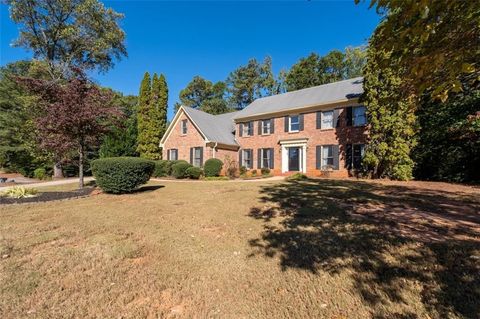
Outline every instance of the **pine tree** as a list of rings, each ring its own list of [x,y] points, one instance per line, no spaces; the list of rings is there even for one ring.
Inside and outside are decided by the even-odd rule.
[[[150,74],[146,72],[141,83],[140,89],[139,96],[137,119],[138,130],[137,145],[137,151],[140,155],[142,157],[148,158],[148,146],[149,142],[148,129],[150,118],[151,91],[151,81]]]

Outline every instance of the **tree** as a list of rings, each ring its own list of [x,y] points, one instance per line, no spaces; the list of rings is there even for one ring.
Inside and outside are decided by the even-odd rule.
[[[376,50],[375,43],[378,39],[374,36],[371,40],[371,44],[368,50],[368,61],[365,69],[363,101],[366,105],[369,124],[369,140],[363,161],[366,168],[374,178],[381,178],[386,177],[401,180],[407,180],[411,179],[414,164],[410,156],[411,150],[416,144],[416,118],[413,97],[400,89],[403,83],[400,75],[402,71],[388,53]],[[390,67],[380,67],[378,61],[387,58],[391,59]]]
[[[130,95],[125,96],[122,94],[117,92],[113,92],[113,99],[112,104],[120,110],[124,116],[120,124],[112,126],[110,130],[103,139],[99,152],[100,157],[104,158],[107,157],[115,157],[128,156],[133,157],[138,155],[136,150],[137,146],[137,106],[138,100],[136,96]]]
[[[20,25],[20,37],[14,42],[15,46],[23,47],[32,51],[35,58],[42,60],[46,63],[48,72],[52,81],[64,80],[76,75],[78,69],[83,71],[97,69],[103,72],[114,66],[114,60],[127,55],[125,44],[125,34],[118,24],[119,20],[124,17],[110,8],[105,8],[103,4],[97,0],[64,0],[60,1],[42,0],[5,0],[10,7],[10,15],[13,21]],[[63,177],[60,161],[54,164],[54,177]]]
[[[198,109],[211,114],[222,114],[230,111],[224,98],[226,87],[225,83],[221,81],[215,83],[215,84],[210,81],[199,76],[195,76],[189,84],[180,92],[179,96],[181,104],[182,105]]]
[[[105,8],[103,4],[97,0],[65,0],[61,1],[41,0],[5,0],[10,7],[10,15],[14,22],[20,25],[20,36],[13,44],[31,50],[36,58],[46,61],[51,78],[56,80],[71,77],[72,67],[84,70],[91,70],[97,68],[101,71],[106,71],[112,67],[115,60],[127,55],[125,44],[125,34],[118,24],[123,15],[116,12],[110,8]]]
[[[271,95],[277,93],[278,85],[273,75],[271,67],[271,58],[267,56],[261,64],[255,59],[250,59],[246,66],[241,66],[232,72],[231,72],[226,81],[228,94],[230,94],[229,103],[232,108],[241,109],[254,101],[255,99]]]
[[[286,91],[292,91],[311,87],[357,77],[362,75],[362,71],[366,62],[366,51],[364,47],[347,47],[344,53],[337,50],[332,50],[324,56],[320,56],[315,53],[311,53],[308,57],[302,58],[281,76],[284,78],[284,84]]]
[[[35,97],[23,87],[17,84],[17,77],[30,77],[40,79],[49,78],[44,64],[38,62],[26,61],[17,61],[0,68],[0,167],[6,167],[14,171],[19,172],[25,176],[31,176],[36,168],[50,164],[52,159],[49,153],[38,148],[35,142],[35,130],[32,124],[32,120],[36,116],[35,107]]]
[[[112,96],[108,92],[89,82],[83,73],[78,73],[76,77],[63,83],[53,83],[49,81],[24,78],[19,80],[32,91],[40,95],[37,106],[40,114],[34,121],[39,140],[40,146],[52,152],[58,156],[62,156],[66,158],[72,158],[75,151],[78,156],[79,178],[79,189],[84,187],[84,165],[86,148],[99,144],[104,133],[108,131],[116,117],[121,115],[111,103]]]
[[[376,46],[377,51],[391,52],[390,56],[396,59],[404,69],[403,79],[404,87],[413,90],[418,97],[424,92],[429,92],[432,96],[445,101],[450,91],[457,92],[462,90],[461,78],[466,79],[468,75],[478,72],[480,57],[480,19],[478,1],[451,1],[447,0],[429,1],[420,1],[372,0],[369,5],[376,8],[384,17],[382,22],[374,32],[378,39]],[[390,63],[390,58],[386,56],[384,60],[379,61],[380,67],[387,67]],[[467,79],[469,84],[478,81],[478,77],[472,76]],[[361,0],[354,0],[357,4]]]
[[[480,105],[480,85],[471,86],[463,81],[464,92],[451,93],[447,101],[443,102],[436,100],[432,100],[428,94],[424,94],[417,112],[417,116],[420,129],[418,135],[418,143],[412,152],[412,157],[416,163],[414,171],[415,178],[421,179],[457,182],[480,182],[480,125],[480,114],[478,105]]]
[[[159,146],[160,140],[165,132],[167,124],[168,90],[166,81],[163,74],[160,75],[154,74],[152,81],[148,72],[146,72],[142,81],[139,95],[138,116],[138,142],[137,150],[141,157],[152,159],[161,159],[161,150]]]

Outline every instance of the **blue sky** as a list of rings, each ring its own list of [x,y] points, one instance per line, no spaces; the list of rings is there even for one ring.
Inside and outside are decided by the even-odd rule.
[[[106,5],[112,7],[117,11],[125,14],[125,19],[120,23],[127,36],[126,43],[129,57],[117,62],[115,67],[106,74],[94,74],[94,79],[101,84],[127,94],[137,94],[140,82],[145,71],[161,73],[165,74],[169,87],[169,118],[172,118],[172,106],[178,99],[178,94],[196,74],[213,81],[224,80],[232,70],[254,57],[261,60],[267,55],[272,56],[274,72],[288,68],[300,58],[312,52],[324,54],[333,49],[343,49],[348,46],[364,45],[380,20],[374,10],[368,10],[367,4],[355,5],[353,0],[344,1],[266,1],[262,2],[246,1],[190,1],[103,1]],[[1,9],[0,34],[1,38],[0,55],[1,65],[17,60],[30,57],[30,53],[21,48],[11,48],[10,43],[18,36],[18,27],[9,20],[7,6],[2,4]]]

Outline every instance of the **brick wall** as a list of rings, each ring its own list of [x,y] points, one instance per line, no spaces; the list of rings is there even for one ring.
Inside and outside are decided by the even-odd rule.
[[[163,158],[167,160],[167,149],[178,149],[178,159],[183,160],[190,161],[190,147],[204,147],[204,160],[210,157],[211,152],[210,148],[205,147],[205,141],[200,133],[186,115],[182,111],[182,113],[178,121],[176,122],[164,144],[162,154],[163,152]],[[181,131],[181,124],[182,120],[187,120],[187,134],[183,135]]]
[[[345,168],[345,144],[360,144],[365,143],[366,139],[365,127],[346,127],[345,122],[345,108],[341,108],[339,116],[339,122],[340,126],[338,128],[321,130],[316,128],[316,112],[302,113],[304,117],[304,130],[297,132],[284,132],[284,116],[274,118],[274,133],[270,135],[259,135],[258,126],[258,120],[254,120],[254,135],[249,137],[239,135],[241,125],[237,124],[236,134],[236,138],[242,149],[253,149],[253,166],[257,170],[257,148],[274,148],[274,168],[273,172],[276,176],[282,174],[282,159],[280,140],[297,139],[308,138],[306,156],[306,170],[308,175],[315,176],[321,175],[321,171],[316,169],[316,145],[339,145],[339,169],[332,172],[330,176],[337,177],[344,177],[348,176],[348,172]]]

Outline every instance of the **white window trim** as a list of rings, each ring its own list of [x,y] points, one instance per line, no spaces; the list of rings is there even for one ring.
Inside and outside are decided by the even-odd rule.
[[[297,117],[298,119],[298,126],[300,126],[300,117],[297,113],[296,115],[291,115],[288,117],[289,121],[288,129],[289,127],[289,133],[294,133],[299,132],[299,129],[295,130],[292,130],[292,117]]]
[[[193,165],[197,167],[200,167],[202,163],[201,164],[202,156],[202,148],[200,147],[194,147],[193,156]],[[199,157],[196,156],[197,150],[199,153]],[[198,161],[198,166],[197,163],[197,159]]]
[[[253,136],[254,126],[253,121],[251,121],[243,123],[243,128],[242,137],[249,137]],[[252,123],[251,126],[252,127],[251,134],[249,134],[249,129],[250,123]]]
[[[248,169],[252,169],[253,167],[253,150],[247,149],[249,150],[242,150],[242,166],[243,166]],[[247,157],[245,156],[248,152],[250,155],[250,159],[249,157],[250,163],[249,167],[248,165],[247,167],[246,162]]]
[[[334,110],[324,110],[326,111],[321,111],[320,116],[320,120],[321,130],[330,130],[334,128]],[[324,121],[323,123],[324,117],[324,113],[326,113],[327,112],[331,112],[332,114],[331,127],[325,128],[327,127],[323,127]]]
[[[270,166],[271,158],[270,149],[268,148],[262,148],[261,151],[261,159],[260,157],[261,168],[269,168],[270,170]],[[265,158],[265,154],[267,154],[266,159],[268,163],[268,164],[266,167],[264,162]]]
[[[273,120],[269,119],[267,120],[261,120],[261,135],[269,135],[273,134],[271,132],[271,121]],[[268,133],[265,133],[264,128],[265,128],[268,127]],[[268,123],[268,125],[265,125],[265,123]]]
[[[181,135],[187,135],[188,131],[188,125],[187,127],[188,120],[184,119],[182,120],[181,121]],[[185,133],[184,131],[185,128]]]
[[[169,152],[169,156],[168,160],[178,160],[178,149],[170,149]],[[173,158],[172,153],[174,151],[176,155],[175,158]]]
[[[333,149],[334,145],[330,144],[328,145],[322,145],[321,148],[321,159],[320,157],[321,163],[320,170],[326,170],[330,164],[324,164],[324,162],[330,158],[332,159],[332,163],[331,165],[333,168],[335,159],[334,158]],[[330,147],[332,151],[332,156],[330,157],[324,157],[324,149],[328,148],[326,147]]]

